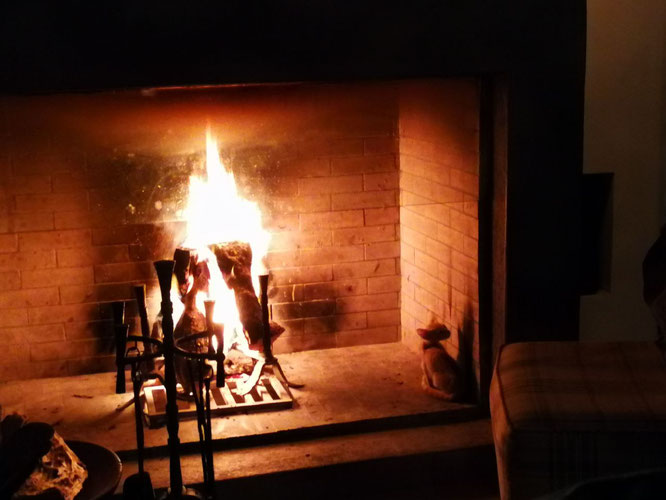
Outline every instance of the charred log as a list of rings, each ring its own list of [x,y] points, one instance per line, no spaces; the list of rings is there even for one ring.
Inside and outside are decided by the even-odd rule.
[[[233,290],[242,325],[249,338],[250,344],[255,344],[263,338],[263,329],[261,308],[254,289],[251,276],[252,250],[248,243],[235,241],[221,244],[215,244],[210,246],[216,257],[219,268],[228,287]]]
[[[183,302],[190,286],[190,278],[196,279],[202,272],[209,276],[207,266],[205,262],[199,262],[197,252],[192,250],[183,248],[177,248],[174,253],[174,276],[176,277],[179,296]]]
[[[208,289],[209,276],[205,263],[199,263],[194,269],[194,282],[184,298],[185,309],[174,329],[174,337],[176,341],[190,335],[206,332],[207,328],[206,318],[196,305],[196,297],[199,292]],[[198,364],[194,367],[189,365],[190,361],[177,356],[175,360],[176,378],[188,395],[194,388],[194,382],[199,378]],[[199,339],[186,342],[180,345],[183,349],[193,352],[206,352],[208,348],[208,339]]]
[[[181,299],[185,297],[189,286],[188,281],[191,256],[189,249],[177,248],[174,253],[174,259],[175,263],[174,268],[174,274],[176,278],[178,286],[178,292]]]

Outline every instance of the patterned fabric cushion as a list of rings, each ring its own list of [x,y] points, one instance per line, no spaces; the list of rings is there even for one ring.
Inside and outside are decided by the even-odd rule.
[[[581,343],[576,342],[534,342],[507,345],[501,350],[492,380],[490,399],[493,430],[502,498],[533,498],[585,479],[666,465],[666,362],[654,343],[632,342]]]

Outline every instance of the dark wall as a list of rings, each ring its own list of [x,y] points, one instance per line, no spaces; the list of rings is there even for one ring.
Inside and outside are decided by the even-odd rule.
[[[508,83],[507,285],[506,340],[577,338],[578,320],[577,267],[580,172],[582,168],[582,138],[585,55],[585,1],[425,2],[401,2],[398,6],[383,2],[316,2],[304,1],[181,3],[168,5],[164,2],[16,2],[0,10],[0,93],[24,93],[176,85],[309,80],[343,80],[503,73]]]

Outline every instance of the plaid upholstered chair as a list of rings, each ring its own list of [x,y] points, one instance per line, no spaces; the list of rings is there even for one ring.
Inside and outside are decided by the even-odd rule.
[[[666,332],[666,224],[657,240],[648,251],[643,263],[643,297],[655,317],[659,333],[658,342],[539,342],[512,344],[503,347],[498,357],[491,386],[490,403],[501,495],[503,499],[535,498],[574,485],[582,485],[577,494],[596,488],[600,492],[610,484],[631,481],[640,488],[661,475],[666,467],[666,362],[662,351]],[[656,472],[635,475],[623,480],[618,475],[651,470]],[[589,479],[608,478],[592,483]]]
[[[653,342],[532,342],[507,345],[501,350],[492,380],[490,402],[501,495],[503,499],[531,499],[572,485],[583,480],[666,466],[666,363],[660,350]]]

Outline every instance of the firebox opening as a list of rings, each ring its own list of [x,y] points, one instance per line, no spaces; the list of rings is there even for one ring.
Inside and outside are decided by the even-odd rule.
[[[147,283],[151,320],[159,313],[158,289],[151,261],[170,257],[187,239],[188,177],[205,173],[205,129],[217,140],[217,154],[233,175],[238,193],[259,208],[264,229],[271,235],[264,264],[269,272],[272,318],[286,330],[274,343],[275,354],[334,348],[348,349],[352,355],[355,347],[394,343],[413,357],[414,374],[419,372],[422,341],[415,330],[444,325],[451,333],[441,344],[467,375],[465,401],[477,401],[479,374],[478,208],[479,190],[479,80],[462,78],[364,83],[267,85],[143,90],[91,94],[9,97],[2,104],[13,138],[2,166],[4,176],[2,208],[5,283],[12,291],[3,302],[2,333],[12,355],[1,358],[0,380],[74,375],[114,370],[110,301],[126,301],[133,331],[138,332],[139,322],[132,300],[132,284]],[[363,359],[349,359],[361,380],[365,377]],[[235,211],[207,214],[218,221],[237,217]]]

